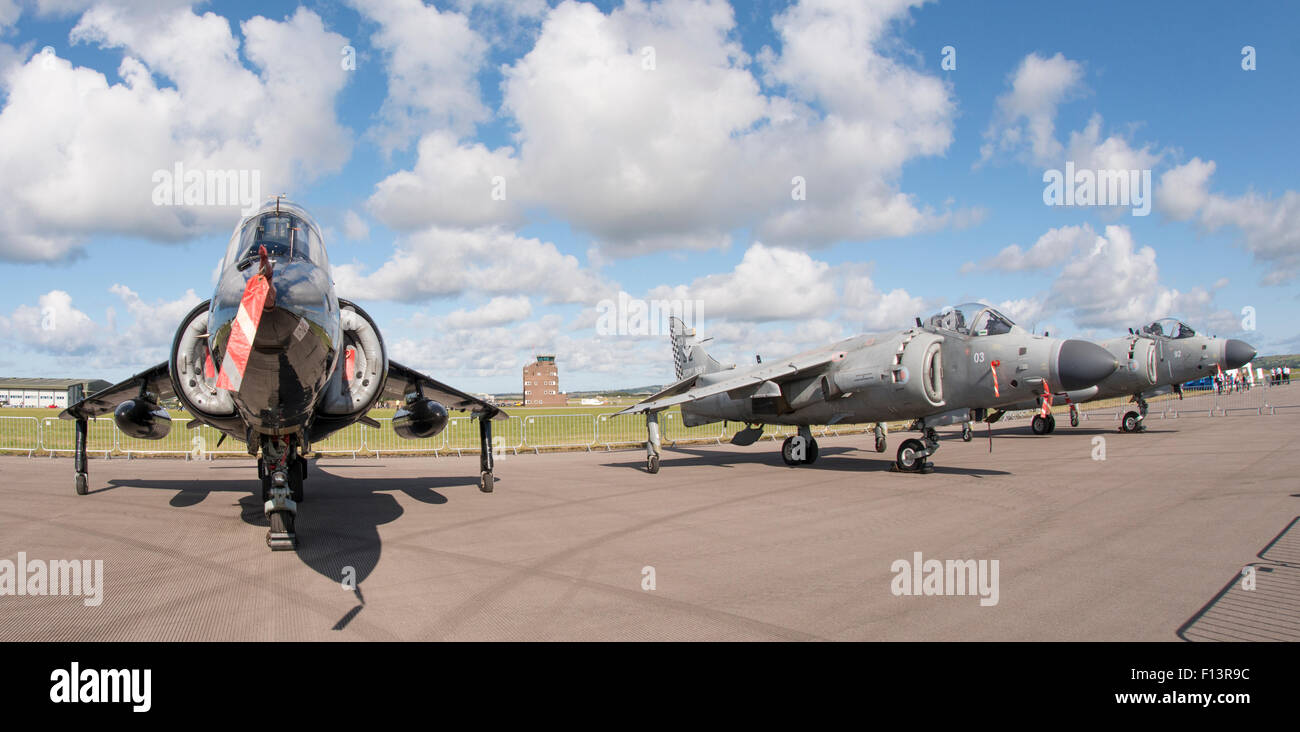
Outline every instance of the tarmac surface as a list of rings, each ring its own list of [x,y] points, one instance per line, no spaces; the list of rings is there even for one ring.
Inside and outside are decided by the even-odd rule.
[[[1145,434],[1120,434],[1112,421],[1091,420],[1043,438],[1030,435],[1026,421],[994,426],[992,446],[983,427],[969,444],[947,430],[932,475],[900,474],[889,469],[903,434],[891,434],[887,453],[874,453],[868,435],[819,439],[821,457],[811,466],[785,467],[777,443],[667,448],[658,475],[644,472],[644,451],[512,455],[498,462],[495,493],[477,490],[477,458],[322,459],[313,463],[299,515],[297,552],[270,552],[252,461],[91,460],[89,496],[75,496],[71,459],[0,457],[0,560],[103,559],[102,605],[87,607],[80,596],[0,596],[0,640],[818,640],[1300,640],[1300,407],[1274,413],[1152,419]],[[977,595],[894,595],[896,559],[911,562],[919,551],[926,560],[998,560],[998,603],[983,607]],[[1272,403],[1298,405],[1300,388],[1273,389]],[[642,588],[652,566],[655,589]]]

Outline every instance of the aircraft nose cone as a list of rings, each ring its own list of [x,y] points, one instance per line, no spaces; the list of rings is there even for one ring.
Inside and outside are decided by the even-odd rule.
[[[1239,368],[1250,362],[1256,356],[1256,350],[1251,346],[1243,341],[1235,339],[1228,339],[1225,345],[1224,367],[1231,369]]]
[[[1105,349],[1095,344],[1084,340],[1068,339],[1062,343],[1058,358],[1058,377],[1061,387],[1067,390],[1075,390],[1095,385],[1114,372],[1118,365],[1116,358]]]

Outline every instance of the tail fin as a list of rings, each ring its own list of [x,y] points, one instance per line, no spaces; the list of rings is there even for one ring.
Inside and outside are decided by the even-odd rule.
[[[677,380],[703,373],[711,373],[723,369],[722,365],[708,354],[696,337],[694,328],[687,328],[682,320],[674,316],[669,318],[669,322],[675,369]]]

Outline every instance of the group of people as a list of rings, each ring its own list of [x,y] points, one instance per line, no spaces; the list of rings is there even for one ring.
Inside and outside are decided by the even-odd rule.
[[[1225,370],[1213,376],[1215,391],[1219,394],[1230,393],[1249,390],[1256,382],[1256,377],[1259,383],[1274,386],[1289,384],[1292,369],[1288,366],[1273,367],[1267,371],[1259,368],[1257,377],[1253,373],[1249,365],[1240,369]]]
[[[1289,384],[1291,372],[1290,366],[1281,366],[1270,369],[1268,381],[1269,385],[1276,385]]]

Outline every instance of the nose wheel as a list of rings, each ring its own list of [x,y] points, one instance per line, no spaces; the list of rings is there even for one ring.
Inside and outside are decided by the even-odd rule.
[[[1045,418],[1040,415],[1035,415],[1031,422],[1031,431],[1036,435],[1043,435],[1052,433],[1055,428],[1055,420],[1054,416],[1049,416]]]

